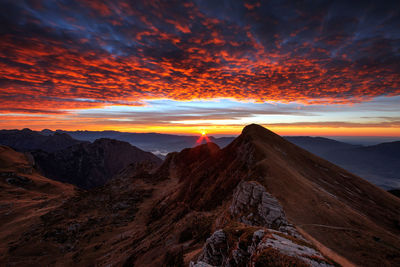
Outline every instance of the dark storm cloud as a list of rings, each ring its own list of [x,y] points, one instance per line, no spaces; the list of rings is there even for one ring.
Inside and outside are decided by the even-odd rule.
[[[143,100],[157,98],[168,98],[178,100],[203,99],[227,97],[260,101],[271,101],[314,103],[345,103],[361,101],[383,95],[400,95],[400,18],[398,2],[387,1],[131,1],[4,1],[0,2],[0,99],[7,110],[29,110],[36,105],[41,106],[37,110],[54,110],[128,104],[137,105]]]

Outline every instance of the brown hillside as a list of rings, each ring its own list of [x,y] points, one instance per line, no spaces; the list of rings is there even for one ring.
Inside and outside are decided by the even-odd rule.
[[[74,186],[50,180],[40,175],[33,169],[31,160],[27,155],[17,152],[10,148],[5,146],[0,146],[0,243],[0,262],[4,262],[6,252],[19,237],[21,234],[29,229],[31,225],[40,221],[40,216],[59,206],[76,193]]]

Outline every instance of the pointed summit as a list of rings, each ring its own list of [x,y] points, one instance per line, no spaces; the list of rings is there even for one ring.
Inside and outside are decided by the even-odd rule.
[[[237,139],[243,139],[249,141],[249,140],[263,142],[261,143],[267,144],[267,143],[271,145],[272,144],[277,143],[282,144],[286,144],[290,143],[277,134],[266,128],[260,125],[256,124],[251,124],[244,127],[241,134]]]
[[[272,131],[260,125],[256,124],[252,124],[245,126],[242,131],[242,135],[249,135],[254,137],[267,138],[267,137],[274,138],[281,138],[282,140],[282,137],[281,137]]]
[[[252,124],[245,126],[242,131],[242,134],[245,135],[252,135],[267,134],[271,134],[276,135],[276,134],[264,127],[258,124]]]

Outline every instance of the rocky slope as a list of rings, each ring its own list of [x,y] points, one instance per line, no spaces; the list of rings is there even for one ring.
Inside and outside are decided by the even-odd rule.
[[[103,138],[99,139],[92,143],[82,143],[51,153],[43,151],[33,151],[32,154],[34,158],[36,166],[46,177],[56,180],[76,185],[82,188],[90,188],[103,185],[120,171],[132,163],[145,162],[151,162],[157,165],[161,164],[161,159],[149,152],[142,151],[126,142]]]
[[[19,237],[9,243],[3,257],[5,264],[20,266],[30,266],[34,262],[54,266],[238,266],[328,266],[340,264],[346,266],[398,266],[400,262],[400,199],[380,189],[360,178],[292,144],[271,132],[257,125],[250,125],[245,128],[240,136],[223,150],[211,143],[169,154],[163,164],[158,168],[151,164],[137,164],[129,166],[103,187],[77,193],[62,205],[50,210],[37,221],[32,222],[29,231],[14,233]]]

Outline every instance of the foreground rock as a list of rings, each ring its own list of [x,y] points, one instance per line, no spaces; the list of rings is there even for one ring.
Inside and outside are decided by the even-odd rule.
[[[309,242],[304,239],[287,220],[282,207],[276,199],[266,191],[265,187],[254,181],[241,181],[236,189],[229,210],[231,214],[239,223],[230,223],[223,229],[217,230],[207,239],[202,252],[196,263],[191,262],[191,267],[212,266],[278,266],[286,264],[292,266],[317,266],[321,267],[332,266],[330,262],[321,255]]]
[[[309,244],[278,231],[269,230],[261,228],[247,228],[241,224],[235,227],[229,227],[223,230],[218,230],[207,240],[202,253],[196,263],[191,262],[190,267],[219,266],[309,266],[322,267],[333,266],[332,262],[328,260],[319,252]]]
[[[264,186],[254,181],[242,181],[237,187],[233,196],[233,200],[230,208],[230,212],[232,216],[237,218],[237,220],[248,225],[255,226],[261,226],[272,229],[278,230],[282,232],[287,233],[302,239],[293,226],[287,220],[283,209],[276,198],[267,192]]]
[[[238,217],[239,221],[249,225],[257,225],[275,229],[279,229],[279,227],[288,225],[284,212],[282,208],[274,197],[268,193],[266,191],[264,187],[258,183],[253,181],[250,182],[242,181],[238,186],[233,196],[233,200],[230,209],[231,214]]]

